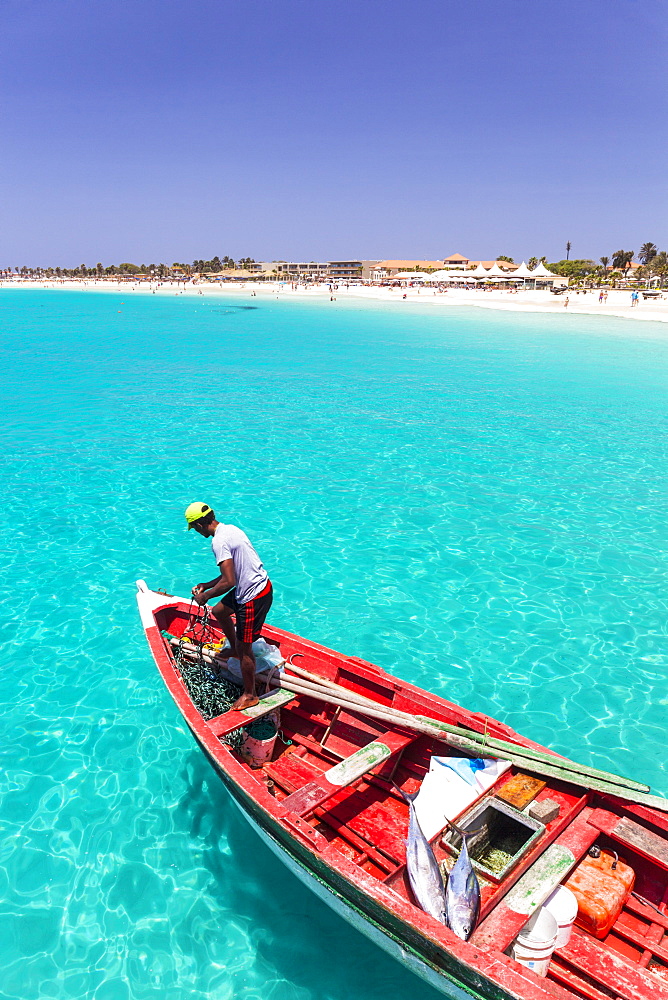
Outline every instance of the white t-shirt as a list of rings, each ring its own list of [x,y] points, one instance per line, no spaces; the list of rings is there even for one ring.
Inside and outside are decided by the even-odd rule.
[[[232,557],[236,581],[235,596],[238,604],[246,604],[264,589],[268,581],[268,576],[258,555],[245,533],[235,526],[219,523],[211,542],[212,549],[217,565]]]

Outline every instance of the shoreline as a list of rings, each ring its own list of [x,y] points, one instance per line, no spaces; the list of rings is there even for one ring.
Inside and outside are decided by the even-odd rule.
[[[441,293],[427,287],[412,288],[369,286],[354,286],[347,288],[341,282],[331,294],[327,286],[294,285],[286,283],[252,281],[213,286],[209,284],[164,280],[156,283],[83,279],[0,280],[0,292],[9,289],[106,292],[118,294],[163,295],[216,298],[241,295],[247,297],[253,293],[259,298],[326,299],[350,301],[356,300],[400,304],[404,302],[442,307],[467,306],[524,313],[591,315],[652,322],[668,323],[668,298],[639,301],[635,308],[630,305],[630,290],[609,290],[608,303],[598,303],[598,291],[578,292],[574,290],[558,297],[546,290],[528,291],[450,289]]]

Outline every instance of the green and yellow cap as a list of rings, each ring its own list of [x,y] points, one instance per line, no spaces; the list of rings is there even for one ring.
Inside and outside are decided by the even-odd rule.
[[[193,502],[185,509],[185,517],[188,524],[188,530],[192,529],[197,521],[212,511],[211,507],[205,503],[199,502]]]

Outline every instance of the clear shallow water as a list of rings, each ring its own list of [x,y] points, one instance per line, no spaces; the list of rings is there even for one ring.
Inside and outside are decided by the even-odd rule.
[[[427,1000],[435,994],[336,918],[278,864],[240,818],[186,731],[153,668],[135,612],[134,579],[181,594],[213,572],[208,544],[186,532],[181,512],[192,499],[203,499],[251,535],[275,582],[273,623],[376,663],[477,711],[487,712],[580,761],[632,774],[668,795],[664,745],[668,705],[666,505],[668,345],[663,327],[612,320],[362,304],[167,298],[1,290],[4,391],[0,605],[3,638],[0,841],[0,997],[5,998],[348,1000],[383,1000],[389,994]]]

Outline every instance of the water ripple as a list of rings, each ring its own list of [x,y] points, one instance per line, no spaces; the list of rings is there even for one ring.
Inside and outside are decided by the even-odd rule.
[[[248,829],[190,738],[156,675],[136,619],[132,585],[137,576],[178,593],[211,574],[209,548],[183,530],[181,510],[194,498],[205,499],[252,536],[275,582],[274,623],[379,664],[474,710],[491,714],[585,763],[634,775],[668,793],[664,744],[667,719],[666,396],[668,345],[652,331],[573,316],[562,330],[557,317],[454,310],[445,315],[344,303],[334,313],[315,303],[267,302],[257,308],[228,310],[180,299],[127,301],[120,317],[114,296],[2,293],[4,363],[13,388],[4,419],[0,591],[2,632],[0,775],[0,988],[3,998],[213,1000],[380,1000],[390,993],[426,999],[434,994],[331,914],[283,868]],[[346,955],[346,964],[322,960],[325,952]]]

